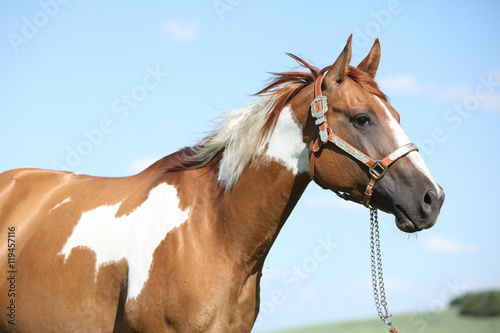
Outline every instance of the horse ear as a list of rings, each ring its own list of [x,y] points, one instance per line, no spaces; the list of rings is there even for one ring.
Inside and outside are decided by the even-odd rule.
[[[347,75],[352,53],[351,47],[352,33],[348,39],[345,47],[342,52],[334,63],[328,71],[325,77],[325,82],[339,82],[345,79]]]
[[[367,73],[373,78],[375,77],[378,67],[380,59],[381,53],[380,44],[378,38],[377,38],[374,43],[368,55],[361,61],[357,67]]]

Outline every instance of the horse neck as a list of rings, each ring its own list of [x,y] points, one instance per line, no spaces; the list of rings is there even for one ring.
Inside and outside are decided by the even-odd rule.
[[[246,267],[255,268],[262,264],[276,237],[310,181],[309,174],[294,175],[291,171],[273,161],[265,166],[250,166],[243,174],[241,178],[237,183],[222,199],[220,203],[219,229],[224,238],[223,244],[227,244],[229,253],[239,261],[244,262]]]
[[[278,119],[277,123],[264,148],[258,156],[245,170],[239,179],[220,201],[218,222],[221,236],[225,237],[222,243],[227,244],[229,253],[237,256],[237,260],[244,262],[247,267],[254,269],[262,265],[265,258],[276,237],[310,181],[308,153],[307,146],[302,140],[302,132],[291,116],[291,109],[285,108]]]

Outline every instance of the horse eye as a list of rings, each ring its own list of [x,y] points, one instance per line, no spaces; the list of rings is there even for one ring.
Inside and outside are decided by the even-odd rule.
[[[355,121],[356,125],[363,126],[369,125],[370,121],[370,119],[366,116],[361,116],[355,119]]]

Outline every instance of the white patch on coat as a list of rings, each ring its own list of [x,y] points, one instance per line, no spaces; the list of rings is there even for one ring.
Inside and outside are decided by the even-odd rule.
[[[292,109],[287,105],[281,112],[274,129],[269,139],[265,154],[277,161],[292,171],[295,176],[299,173],[310,172],[307,145],[303,141],[302,127],[293,119],[292,113]]]
[[[201,166],[205,165],[215,157],[219,152],[223,150],[222,156],[219,165],[218,179],[224,191],[229,190],[239,179],[244,171],[257,155],[266,138],[266,133],[264,133],[264,128],[272,110],[275,100],[275,94],[265,94],[256,101],[237,110],[226,113],[223,118],[216,126],[209,136],[208,136],[197,145],[193,147],[194,155],[187,158],[187,160],[196,162],[197,166]]]
[[[223,150],[222,156],[219,165],[218,179],[224,191],[229,190],[239,179],[250,163],[258,156],[264,152],[270,141],[271,133],[265,130],[265,126],[271,115],[276,99],[276,93],[267,93],[260,96],[258,100],[237,110],[225,114],[221,122],[219,122],[209,136],[202,140],[199,145],[193,147],[194,155],[186,159],[195,163],[198,167],[206,164],[216,156],[219,152]],[[302,131],[299,125],[293,120],[289,109],[285,107],[280,115],[281,124],[275,124],[276,135],[271,144],[270,156],[283,163],[295,172],[309,172],[307,150],[303,150]],[[280,140],[278,133],[286,134],[286,139]],[[280,147],[285,148],[284,152],[278,151]],[[292,147],[284,147],[288,143]],[[282,140],[292,140],[287,143]],[[283,112],[288,113],[283,116]]]
[[[397,146],[400,147],[407,144],[411,142],[398,121],[397,121],[393,115],[382,100],[375,96],[375,97],[379,103],[383,108],[389,120],[388,125],[392,132]],[[429,179],[434,186],[437,192],[440,193],[442,188],[437,184],[419,153],[414,150],[407,155],[416,168]]]
[[[47,212],[49,213],[54,210],[63,205],[64,204],[69,203],[71,201],[71,197],[68,197],[66,198],[62,201],[57,204],[52,208]]]
[[[69,257],[72,249],[80,247],[88,248],[94,252],[96,257],[96,262],[95,266],[96,278],[99,267],[126,259],[129,268],[127,300],[138,296],[148,278],[154,251],[171,230],[185,222],[189,214],[189,209],[184,211],[179,208],[179,203],[176,187],[164,183],[151,190],[147,199],[130,214],[118,217],[116,215],[121,203],[111,206],[101,206],[83,213],[78,223],[59,254],[64,256],[65,261]]]
[[[407,144],[411,142],[404,131],[399,123],[384,103],[381,99],[376,96],[375,95],[376,100],[377,100],[384,110],[389,120],[388,125],[391,130],[393,134],[394,139],[397,146],[400,147]]]
[[[440,187],[434,179],[425,163],[423,159],[419,153],[414,151],[415,152],[411,152],[407,155],[418,170],[426,176],[433,184],[436,189],[436,190],[439,195],[442,191],[441,187]]]

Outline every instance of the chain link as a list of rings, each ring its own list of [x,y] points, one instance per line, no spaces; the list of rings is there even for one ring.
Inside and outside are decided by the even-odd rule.
[[[380,247],[378,220],[378,210],[370,206],[370,239],[371,261],[371,274],[374,297],[376,307],[379,317],[383,320],[390,332],[395,332],[395,330],[392,326],[391,314],[388,309],[383,278],[382,263]]]

